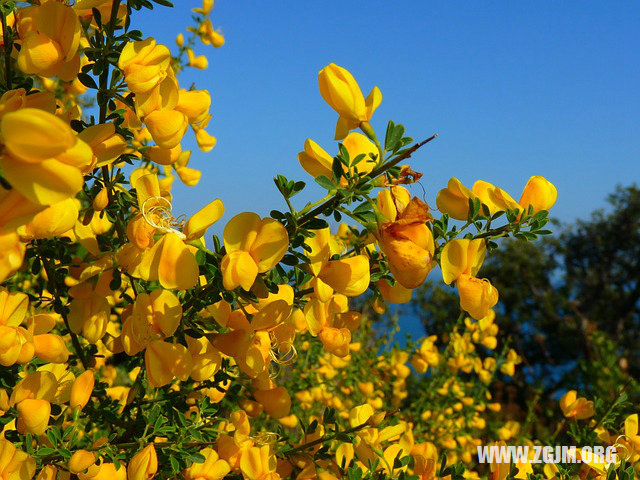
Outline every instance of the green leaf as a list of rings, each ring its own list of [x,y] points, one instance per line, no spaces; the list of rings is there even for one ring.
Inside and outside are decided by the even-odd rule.
[[[328,190],[332,190],[336,188],[336,186],[330,179],[325,176],[320,176],[315,178],[316,183],[317,183],[324,188]]]

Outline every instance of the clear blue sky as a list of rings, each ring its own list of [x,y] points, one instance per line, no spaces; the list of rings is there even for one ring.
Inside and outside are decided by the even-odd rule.
[[[333,154],[336,114],[322,101],[317,84],[317,71],[332,61],[352,71],[366,95],[377,84],[384,96],[372,123],[382,136],[388,119],[404,124],[415,139],[425,138],[436,132],[441,136],[412,159],[413,168],[424,172],[422,183],[434,208],[436,194],[454,174],[469,186],[480,177],[504,188],[517,198],[530,175],[544,175],[559,188],[559,200],[551,213],[562,220],[570,221],[604,205],[604,199],[617,183],[640,182],[640,2],[572,2],[476,1],[472,2],[308,1],[271,1],[217,0],[212,16],[214,25],[222,28],[228,43],[220,49],[202,46],[195,52],[208,54],[210,65],[207,71],[190,70],[179,79],[187,88],[192,82],[212,92],[214,117],[208,130],[218,138],[218,144],[208,155],[193,149],[192,166],[204,172],[197,188],[175,188],[175,211],[191,214],[208,200],[218,197],[224,201],[228,212],[214,231],[218,232],[233,214],[250,209],[266,216],[272,208],[286,209],[271,179],[278,173],[315,184],[299,166],[296,156],[309,136]],[[199,3],[191,0],[176,0],[177,9],[158,7],[151,13],[138,14],[132,25],[174,48],[174,37],[189,23],[190,9]],[[316,186],[297,203],[316,198],[322,191]],[[413,186],[413,191],[422,196],[422,188]]]

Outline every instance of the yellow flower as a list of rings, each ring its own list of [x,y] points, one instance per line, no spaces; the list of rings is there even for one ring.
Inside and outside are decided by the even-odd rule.
[[[167,71],[170,65],[171,58],[171,54],[168,48],[164,45],[160,45],[152,38],[148,38],[142,41],[130,42],[126,44],[119,58],[118,65],[123,72],[129,88],[134,93],[139,94],[148,92],[161,82],[167,75]]]
[[[28,96],[24,88],[17,88],[19,89],[10,90],[4,93],[0,99],[0,117],[7,113],[15,111],[24,108],[38,108],[52,114],[56,114],[56,103],[55,96],[50,92],[38,92],[32,93],[33,89]]]
[[[478,272],[484,260],[486,253],[486,246],[483,239],[477,239],[473,240],[465,239],[456,239],[447,243],[444,247],[441,254],[441,266],[443,275],[443,279],[446,284],[450,284],[458,279],[460,275],[465,274],[475,276]]]
[[[95,453],[84,449],[80,449],[73,453],[71,457],[68,462],[68,466],[69,470],[72,474],[77,474],[83,472],[96,463],[96,457]]]
[[[145,352],[145,364],[148,377],[150,384],[157,388],[169,384],[175,377],[182,381],[186,380],[189,376],[193,367],[192,359],[187,350],[183,345],[164,342],[161,340],[153,340],[148,345]]]
[[[50,412],[51,414],[51,405],[49,401],[41,399],[25,399],[17,404],[18,415],[17,424],[18,431],[23,434],[30,433],[37,436],[42,435],[48,427]]]
[[[212,9],[214,4],[213,0],[203,0],[201,8],[194,8],[191,10],[195,13],[204,15],[208,15]]]
[[[52,205],[40,212],[28,223],[18,229],[18,232],[24,240],[39,239],[62,235],[73,228],[78,218],[80,202],[74,198],[68,198]]]
[[[182,308],[178,299],[171,291],[161,289],[157,289],[148,294],[142,293],[137,296],[130,314],[123,323],[121,337],[124,350],[128,355],[134,355],[144,349],[151,340],[169,338],[176,330],[182,317]]]
[[[254,390],[254,398],[263,406],[266,413],[272,417],[277,419],[285,417],[289,414],[291,407],[291,398],[285,387],[277,387],[267,390]]]
[[[211,343],[206,337],[194,338],[186,336],[189,354],[192,356],[193,368],[190,374],[191,378],[197,381],[203,381],[213,377],[214,374],[220,369],[222,362],[222,357],[220,353]]]
[[[82,140],[88,144],[92,149],[94,157],[92,168],[97,168],[114,162],[120,155],[124,153],[127,147],[127,143],[123,137],[115,132],[115,125],[111,123],[92,125],[84,130],[77,136]]]
[[[349,344],[351,341],[351,331],[346,328],[337,328],[326,326],[318,333],[318,337],[321,341],[325,350],[330,353],[339,357],[346,357],[349,353]]]
[[[250,212],[244,212],[233,217],[226,225],[224,231],[224,239],[226,254],[221,264],[224,288],[230,291],[239,286],[246,290],[250,289],[259,273],[268,271],[280,262],[287,250],[289,242],[288,233],[282,224],[270,218],[260,218],[257,214]]]
[[[128,480],[148,480],[154,477],[158,468],[158,462],[154,444],[152,443],[135,454],[128,464]]]
[[[553,184],[541,176],[532,176],[527,183],[520,198],[519,203],[522,208],[526,210],[529,206],[533,206],[533,214],[541,210],[549,210],[555,203],[557,199],[557,189]]]
[[[190,66],[200,70],[208,69],[208,60],[206,56],[200,55],[196,57],[192,49],[188,48],[187,50],[188,64]]]
[[[485,279],[478,279],[476,276],[484,260],[486,253],[486,247],[484,239],[455,239],[447,243],[442,250],[440,263],[445,284],[455,282],[459,292],[461,308],[469,313],[474,319],[478,320],[486,316],[498,300],[498,291]]]
[[[463,274],[457,279],[456,284],[460,298],[460,305],[462,309],[467,312],[475,319],[481,319],[496,305],[499,296],[496,288],[486,279],[479,279],[467,274]]]
[[[178,145],[187,131],[189,125],[187,116],[181,112],[176,110],[156,110],[145,116],[144,121],[155,143],[162,148],[171,149]]]
[[[95,380],[94,374],[92,370],[88,370],[84,372],[73,381],[71,388],[69,404],[70,408],[81,410],[88,403],[93,391]]]
[[[2,435],[0,438],[0,457],[2,460],[0,463],[0,478],[5,478],[8,480],[30,480],[35,475],[36,463],[32,457],[26,453],[18,449]]]
[[[198,124],[205,120],[208,114],[211,103],[211,98],[209,92],[206,90],[190,90],[180,89],[178,102],[175,108],[175,110],[179,111],[186,115],[190,124]]]
[[[333,159],[327,152],[311,139],[306,139],[303,152],[298,153],[298,159],[300,164],[306,172],[315,177],[324,176],[331,179]],[[346,137],[342,143],[347,150],[351,161],[362,154],[366,157],[355,166],[348,169],[353,174],[356,168],[358,171],[359,175],[365,175],[369,173],[375,165],[371,158],[371,154],[379,155],[377,149],[373,143],[365,136],[357,132],[351,132]],[[341,178],[341,184],[346,185],[348,180]]]
[[[277,462],[276,456],[272,453],[269,445],[265,445],[261,447],[250,447],[243,453],[240,459],[240,468],[242,473],[246,480],[268,480],[276,472]]]
[[[370,418],[374,415],[374,410],[370,404],[366,403],[365,404],[352,408],[349,413],[349,423],[351,427],[357,427],[362,425],[368,422]]]
[[[34,335],[33,338],[33,342],[35,354],[38,358],[46,362],[53,363],[66,363],[70,353],[67,348],[63,339],[58,335],[47,333],[48,334]]]
[[[63,81],[71,81],[78,73],[80,66],[80,61],[78,49],[80,43],[81,29],[80,22],[73,8],[59,2],[47,2],[40,6],[29,9],[26,14],[30,21],[23,21],[22,15],[20,32],[22,43],[17,60],[18,67],[22,72],[47,77],[59,76]],[[28,30],[23,27],[29,25]]]
[[[382,95],[378,87],[374,87],[365,100],[359,86],[351,74],[345,69],[335,64],[331,63],[319,72],[318,77],[320,91],[323,98],[340,116],[337,123],[335,138],[339,140],[346,137],[349,131],[359,127],[361,123],[368,122],[381,102]]]
[[[594,403],[583,397],[577,397],[577,392],[574,390],[569,390],[560,400],[559,404],[564,415],[568,418],[574,418],[578,420],[585,419],[592,417],[595,413]]]
[[[6,150],[0,158],[0,166],[5,176],[12,186],[32,202],[45,205],[50,205],[73,196],[81,189],[84,182],[82,171],[91,163],[93,154],[90,147],[76,136],[67,124],[55,116],[39,109],[26,108],[3,115],[0,127]]]
[[[219,459],[218,453],[211,448],[205,448],[199,452],[205,457],[205,461],[201,463],[194,463],[186,470],[183,473],[185,480],[222,480],[230,471],[230,466],[225,460]]]
[[[403,304],[411,302],[413,290],[406,288],[397,281],[392,287],[386,279],[381,279],[376,283],[384,300],[387,302],[395,304]]]
[[[433,267],[432,259],[435,249],[433,234],[426,224],[431,218],[427,205],[415,196],[398,215],[395,220],[383,224],[377,234],[380,247],[385,254],[389,263],[389,268],[397,282],[407,289],[413,289],[422,284]]]
[[[121,463],[118,470],[113,463],[108,463],[104,462],[100,464],[95,464],[88,469],[86,473],[78,473],[79,480],[127,480],[127,470]]]
[[[16,364],[23,364],[29,362],[33,357],[35,353],[35,348],[32,334],[22,327],[4,326],[0,326],[0,364],[6,367]]]
[[[225,39],[223,35],[219,32],[214,30],[210,19],[207,19],[203,24],[199,32],[201,40],[205,45],[211,45],[215,48],[219,48],[225,44]]]
[[[475,199],[477,195],[467,188],[456,178],[454,176],[449,180],[447,188],[440,190],[436,198],[436,204],[440,212],[448,214],[452,218],[459,220],[467,220],[469,213],[469,199]]]
[[[70,327],[72,332],[82,335],[89,343],[94,344],[98,342],[105,334],[111,310],[111,307],[106,299],[98,296],[92,296],[88,298],[76,298],[71,302],[70,309],[68,316]]]

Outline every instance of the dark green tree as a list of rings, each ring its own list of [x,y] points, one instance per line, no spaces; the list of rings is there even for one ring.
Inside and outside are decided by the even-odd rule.
[[[633,186],[619,187],[608,198],[608,208],[593,212],[589,219],[567,224],[555,223],[556,236],[534,243],[510,239],[502,242],[497,252],[489,258],[479,273],[490,280],[501,292],[496,311],[502,338],[511,338],[513,346],[523,358],[522,376],[517,381],[553,392],[560,384],[603,394],[617,381],[624,384],[629,376],[637,378],[640,372],[640,188]],[[460,313],[455,308],[456,289],[435,286],[435,282],[424,285],[413,297],[417,300],[406,308],[421,319],[428,334],[440,334],[442,326]]]

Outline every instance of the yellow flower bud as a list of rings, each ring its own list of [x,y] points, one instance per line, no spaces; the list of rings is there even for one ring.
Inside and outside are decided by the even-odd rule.
[[[92,204],[94,211],[100,212],[105,209],[108,205],[109,200],[108,195],[108,190],[103,187],[94,198]]]
[[[523,209],[527,210],[530,205],[533,206],[533,213],[543,210],[549,210],[555,203],[557,199],[557,189],[553,184],[541,176],[532,176],[526,184],[519,202],[518,202]]]
[[[332,63],[321,70],[318,75],[320,91],[323,98],[340,116],[337,125],[335,138],[339,140],[345,138],[349,131],[360,126],[361,122],[368,122],[381,102],[383,96],[376,86],[365,100],[359,86],[351,74],[344,68]]]
[[[127,480],[127,471],[123,464],[120,465],[118,470],[113,463],[102,463],[100,464],[94,464],[85,472],[78,473],[79,480]]]
[[[206,90],[190,90],[180,89],[178,103],[175,109],[185,114],[187,117],[190,124],[198,124],[205,120],[209,112],[211,101],[210,93]]]
[[[217,139],[213,136],[208,133],[204,128],[199,128],[196,133],[196,139],[199,149],[204,152],[208,152],[214,148],[217,143]]]
[[[68,462],[68,467],[69,471],[73,474],[77,474],[86,470],[90,467],[94,465],[96,461],[96,456],[94,452],[89,451],[81,449],[73,453],[71,457]]]
[[[24,108],[14,112],[5,114],[2,118],[0,128],[5,144],[6,152],[0,159],[0,166],[5,176],[12,186],[33,203],[48,205],[61,201],[73,196],[81,189],[84,182],[82,170],[91,164],[93,154],[90,147],[76,136],[69,126],[56,116],[42,110],[31,108]]]
[[[254,391],[254,396],[259,403],[263,405],[265,412],[272,417],[278,419],[289,415],[291,407],[291,398],[285,387],[277,387],[269,390],[258,390]]]
[[[202,55],[196,57],[192,49],[189,48],[187,51],[188,61],[188,65],[201,70],[208,68],[208,60],[206,56]]]
[[[377,285],[385,301],[395,304],[403,304],[411,301],[413,290],[404,287],[397,281],[392,288],[386,279],[382,279],[377,282]]]
[[[303,152],[298,153],[298,159],[300,164],[305,171],[315,178],[321,176],[325,176],[331,179],[332,173],[332,166],[333,158],[321,147],[317,143],[310,139],[306,139]]]
[[[460,299],[460,305],[462,309],[470,314],[474,319],[478,320],[486,316],[491,308],[498,302],[498,291],[488,280],[476,278],[467,274],[462,274],[456,282]]]
[[[441,213],[446,213],[452,218],[459,220],[467,220],[469,215],[469,199],[475,199],[476,195],[462,184],[457,178],[453,177],[449,180],[447,188],[440,190],[436,198],[436,204]]]
[[[187,117],[181,112],[174,110],[156,110],[145,117],[144,121],[155,143],[162,148],[171,149],[175,147],[179,144],[186,132],[189,126]]]
[[[318,336],[322,343],[325,350],[330,353],[339,357],[346,357],[349,353],[349,344],[351,340],[351,332],[346,328],[339,328],[325,327],[319,332]]]
[[[72,332],[82,335],[89,343],[95,344],[105,335],[111,308],[106,298],[94,296],[89,298],[76,298],[71,303],[68,318]]]
[[[189,376],[193,368],[193,362],[186,348],[183,345],[166,343],[161,340],[155,340],[149,343],[145,352],[145,362],[149,383],[155,387],[160,387],[169,384],[175,377],[182,381],[186,380]]]
[[[87,404],[93,391],[95,379],[94,372],[91,370],[87,370],[75,379],[72,385],[71,390],[69,404],[70,408],[80,410]]]
[[[177,35],[176,40],[176,44],[178,47],[182,47],[184,44],[184,35],[181,33]]]
[[[33,336],[33,342],[35,350],[35,355],[43,361],[51,363],[63,363],[67,362],[69,356],[69,352],[63,339],[58,335],[47,333],[48,334],[37,335]]]
[[[78,218],[79,212],[79,201],[73,197],[68,199],[55,203],[37,214],[31,221],[18,231],[25,239],[39,239],[62,235],[73,228]]]
[[[82,140],[88,144],[92,148],[95,159],[94,168],[103,166],[111,163],[117,159],[127,148],[127,144],[124,138],[115,132],[115,125],[112,123],[105,123],[91,126],[82,131],[78,136]]]
[[[180,167],[176,169],[176,172],[183,183],[187,186],[192,187],[197,185],[202,175],[201,171],[187,167]]]
[[[127,43],[121,53],[118,65],[124,73],[129,89],[136,94],[141,93],[145,93],[152,89],[166,77],[168,68],[170,67],[171,55],[169,49],[163,45],[158,45],[154,38],[148,38],[142,41],[132,42]]]
[[[73,8],[59,2],[47,2],[32,10],[34,25],[26,31],[22,30],[22,45],[17,60],[18,68],[23,72],[29,74],[35,74],[45,77],[57,76],[66,81],[71,81],[76,75],[80,66],[79,58],[77,52],[80,41],[81,27],[79,20]]]
[[[225,460],[219,459],[218,453],[211,448],[205,448],[199,452],[205,457],[205,461],[202,463],[194,463],[186,470],[183,473],[185,480],[200,480],[204,479],[209,480],[222,480],[230,471],[230,466]]]
[[[0,438],[0,457],[2,460],[0,464],[0,477],[12,480],[30,480],[35,475],[36,463],[32,457],[26,453],[18,449],[8,440],[7,441],[2,434]]]
[[[148,480],[154,477],[158,468],[158,464],[156,452],[153,443],[152,443],[134,455],[128,465],[128,480]]]
[[[224,205],[222,201],[218,199],[216,199],[190,217],[183,230],[187,240],[194,240],[203,236],[209,227],[219,220],[224,214]]]
[[[37,436],[42,435],[48,427],[49,418],[51,411],[51,405],[48,401],[40,399],[26,399],[17,404],[18,415],[17,426],[18,431],[22,434],[30,433]]]
[[[161,165],[170,165],[175,163],[179,159],[182,152],[182,147],[178,145],[171,149],[165,149],[158,146],[151,146],[144,152],[144,156],[152,161]]]

